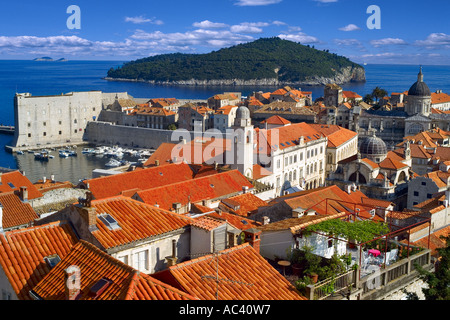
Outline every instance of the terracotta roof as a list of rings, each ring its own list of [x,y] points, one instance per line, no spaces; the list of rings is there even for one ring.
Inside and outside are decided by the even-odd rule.
[[[259,109],[254,111],[254,115],[263,114],[272,114],[301,115],[314,117],[316,113],[312,111],[306,107],[297,107],[297,102],[293,102],[275,101],[265,105]]]
[[[179,143],[180,144],[163,143],[155,152],[144,164],[144,166],[149,166],[154,164],[156,160],[160,160],[160,164],[167,163],[170,161],[176,163],[185,162],[191,164],[199,164],[206,163],[211,164],[217,158],[221,161],[224,153],[228,150],[231,150],[231,139],[212,138],[204,137],[202,138],[197,138],[185,144]]]
[[[53,181],[47,178],[45,182],[41,179],[34,183],[34,184],[38,190],[42,193],[44,193],[52,190],[66,188],[73,188],[73,184],[69,181],[62,182],[54,181]]]
[[[272,175],[272,172],[258,164],[254,164],[253,167],[253,174],[252,178],[255,180],[261,179],[261,178]]]
[[[231,225],[238,229],[243,231],[246,230],[259,227],[261,223],[247,218],[223,211],[219,213],[214,211],[214,212],[208,214],[208,215],[217,219],[221,219],[225,220]]]
[[[78,240],[70,225],[66,223],[55,222],[50,224],[12,231],[0,235],[0,263],[14,291],[20,300],[30,300],[29,291],[34,288],[43,277],[50,272],[50,268],[44,260],[45,257],[56,254],[62,259],[68,254],[72,246],[78,242]]]
[[[174,203],[179,203],[185,206],[189,201],[192,203],[208,200],[219,199],[219,198],[242,193],[244,187],[253,188],[253,186],[246,177],[241,174],[238,170],[233,170],[224,172],[178,183],[167,185],[160,187],[144,190],[137,193],[138,198],[145,203],[153,205],[157,204],[162,208],[168,210],[172,209]]]
[[[0,193],[0,203],[3,207],[3,212],[2,221],[3,229],[6,229],[28,224],[28,223],[33,221],[39,217],[35,211],[34,211],[29,202],[22,202],[18,196],[12,192],[7,193]]]
[[[65,287],[66,287],[65,274],[65,270],[71,266],[77,266],[80,271],[80,294],[77,300],[197,300],[197,299],[150,276],[140,272],[105,253],[86,241],[81,240],[39,283],[33,290],[39,297],[45,300],[66,300]],[[92,288],[102,279],[107,279],[111,281],[107,288],[96,296],[93,292]]]
[[[215,300],[217,291],[219,300],[307,300],[295,288],[292,284],[288,281],[259,254],[247,243],[222,251],[217,255],[208,255],[178,264],[169,268],[169,269],[153,275],[155,277],[165,282],[178,284],[179,288],[186,292],[203,300]],[[211,276],[216,277],[216,266],[218,266],[218,277],[225,280],[217,283],[213,278],[209,279],[204,277]],[[227,282],[225,279],[232,280]]]
[[[441,171],[433,171],[423,175],[423,177],[428,178],[434,181],[438,187],[439,188],[443,188],[447,186],[447,181],[450,176],[450,173]]]
[[[19,171],[18,170],[12,172],[2,173],[0,176],[0,193],[15,191],[19,191],[20,187],[26,187],[28,192],[28,199],[32,200],[33,199],[38,198],[43,196],[41,192],[36,188],[30,180]]]
[[[272,95],[283,95],[287,93],[287,91],[285,89],[281,88],[279,89],[278,89],[275,91],[270,94]]]
[[[431,103],[434,104],[446,103],[450,102],[450,95],[449,95],[445,93],[439,93],[433,92],[435,93],[431,93]]]
[[[217,114],[221,115],[219,114],[229,115],[231,111],[235,108],[237,108],[236,106],[230,105],[226,105],[228,106],[223,106],[216,110],[218,111],[215,112],[216,116]]]
[[[247,193],[225,199],[223,199],[219,205],[219,208],[225,211],[241,216],[246,217],[250,216],[255,213],[257,213],[259,207],[266,206],[267,202],[261,199],[255,195],[251,193]]]
[[[361,158],[361,161],[367,164],[374,169],[379,168],[379,165],[371,160],[367,158],[363,158],[362,160]]]
[[[328,147],[338,147],[352,139],[358,135],[357,133],[348,129],[335,125],[313,124],[309,124],[312,128],[316,130],[328,138]]]
[[[261,123],[273,124],[278,125],[283,125],[290,124],[291,122],[285,119],[280,116],[276,115],[274,115],[265,120],[261,121]]]
[[[283,149],[299,145],[299,138],[303,136],[305,143],[319,139],[323,137],[321,133],[316,130],[310,125],[304,122],[298,123],[266,130],[261,128],[256,135],[257,141],[257,147],[255,152],[260,153],[270,153],[272,150]]]
[[[363,97],[361,96],[355,92],[349,91],[343,91],[342,93],[344,98],[353,99],[351,98],[356,99],[358,99]]]
[[[225,94],[217,94],[212,97],[210,97],[214,99],[215,100],[223,100],[227,99],[231,100],[235,100],[239,99],[235,94],[231,93],[227,93]]]
[[[96,209],[97,219],[96,221],[98,230],[92,232],[93,235],[106,250],[115,247],[123,245],[139,240],[161,235],[171,231],[180,229],[185,227],[191,223],[193,219],[180,215],[128,198],[119,196],[114,198],[92,201],[91,205]],[[98,216],[102,214],[108,214],[117,221],[119,228],[110,230]]]
[[[386,157],[380,164],[379,162],[379,167],[384,169],[397,170],[407,167],[408,167],[408,165],[394,159]]]
[[[428,236],[422,238],[414,242],[411,242],[412,245],[418,246],[431,249],[431,254],[434,255],[438,254],[438,253],[437,249],[441,248],[445,248],[447,244],[446,243],[445,239],[441,239],[441,236],[446,237],[450,236],[450,226],[446,226],[446,227],[434,232],[431,234],[429,239],[428,240]]]
[[[190,223],[192,224],[190,225],[207,231],[211,231],[222,225],[226,224],[226,220],[220,220],[210,216],[200,216],[202,217],[194,218],[194,222]]]
[[[158,107],[138,107],[138,108],[135,113],[137,115],[144,115],[142,116],[148,115],[163,116],[165,117],[175,115],[176,113],[172,111],[168,110],[164,108]]]
[[[142,190],[182,181],[193,179],[194,174],[189,165],[182,163],[177,164],[167,164],[135,171],[126,172],[114,175],[85,180],[85,183],[89,184],[89,189],[93,194],[96,199],[100,199],[118,195],[125,191],[138,188]]]

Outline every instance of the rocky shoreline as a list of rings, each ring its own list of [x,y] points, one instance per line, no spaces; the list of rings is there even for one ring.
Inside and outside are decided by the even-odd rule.
[[[314,76],[303,81],[292,82],[286,81],[280,81],[276,78],[243,80],[244,79],[229,79],[201,80],[195,79],[176,81],[161,81],[137,79],[116,78],[108,77],[102,78],[105,80],[112,81],[135,82],[141,82],[159,85],[190,86],[283,86],[287,85],[292,86],[318,86],[332,83],[340,85],[352,82],[366,82],[364,68],[352,67],[341,68],[341,71],[331,78]]]

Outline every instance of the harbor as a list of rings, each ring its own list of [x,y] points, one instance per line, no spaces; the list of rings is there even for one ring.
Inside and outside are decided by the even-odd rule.
[[[110,146],[86,144],[71,146],[67,145],[56,148],[35,149],[26,151],[19,151],[12,154],[17,164],[17,167],[33,182],[37,181],[45,177],[55,176],[55,179],[59,181],[69,181],[76,185],[80,180],[93,178],[93,171],[100,172],[104,175],[108,173],[108,170],[120,171],[124,171],[131,165],[138,165],[146,161],[154,151],[149,149],[137,149],[123,148],[116,146]]]

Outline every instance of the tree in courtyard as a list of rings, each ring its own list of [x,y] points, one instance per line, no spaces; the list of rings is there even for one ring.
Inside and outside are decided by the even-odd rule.
[[[388,95],[387,91],[377,86],[372,92],[371,94],[372,98],[374,98],[377,104],[378,102],[378,101]]]
[[[437,249],[439,255],[439,259],[436,265],[435,272],[430,272],[425,270],[421,267],[417,266],[418,271],[421,275],[421,279],[428,284],[428,288],[422,288],[422,292],[424,293],[426,300],[450,300],[450,236],[445,237],[441,235],[441,239],[446,240],[446,246],[442,248]]]
[[[374,102],[373,98],[371,94],[366,94],[363,99],[364,102],[368,104],[372,104]]]

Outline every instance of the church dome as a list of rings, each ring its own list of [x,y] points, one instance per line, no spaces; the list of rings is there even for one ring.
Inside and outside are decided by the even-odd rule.
[[[362,157],[368,158],[374,161],[379,162],[381,159],[386,157],[388,150],[387,152],[387,147],[385,142],[381,139],[373,135],[373,136],[365,138],[362,142],[360,146],[360,152]]]
[[[418,75],[418,81],[413,84],[410,88],[408,92],[408,96],[431,96],[431,92],[429,88],[425,82],[423,82],[423,78],[422,67]]]
[[[236,118],[239,119],[250,119],[250,112],[248,108],[244,106],[242,106],[238,108],[236,112]]]

